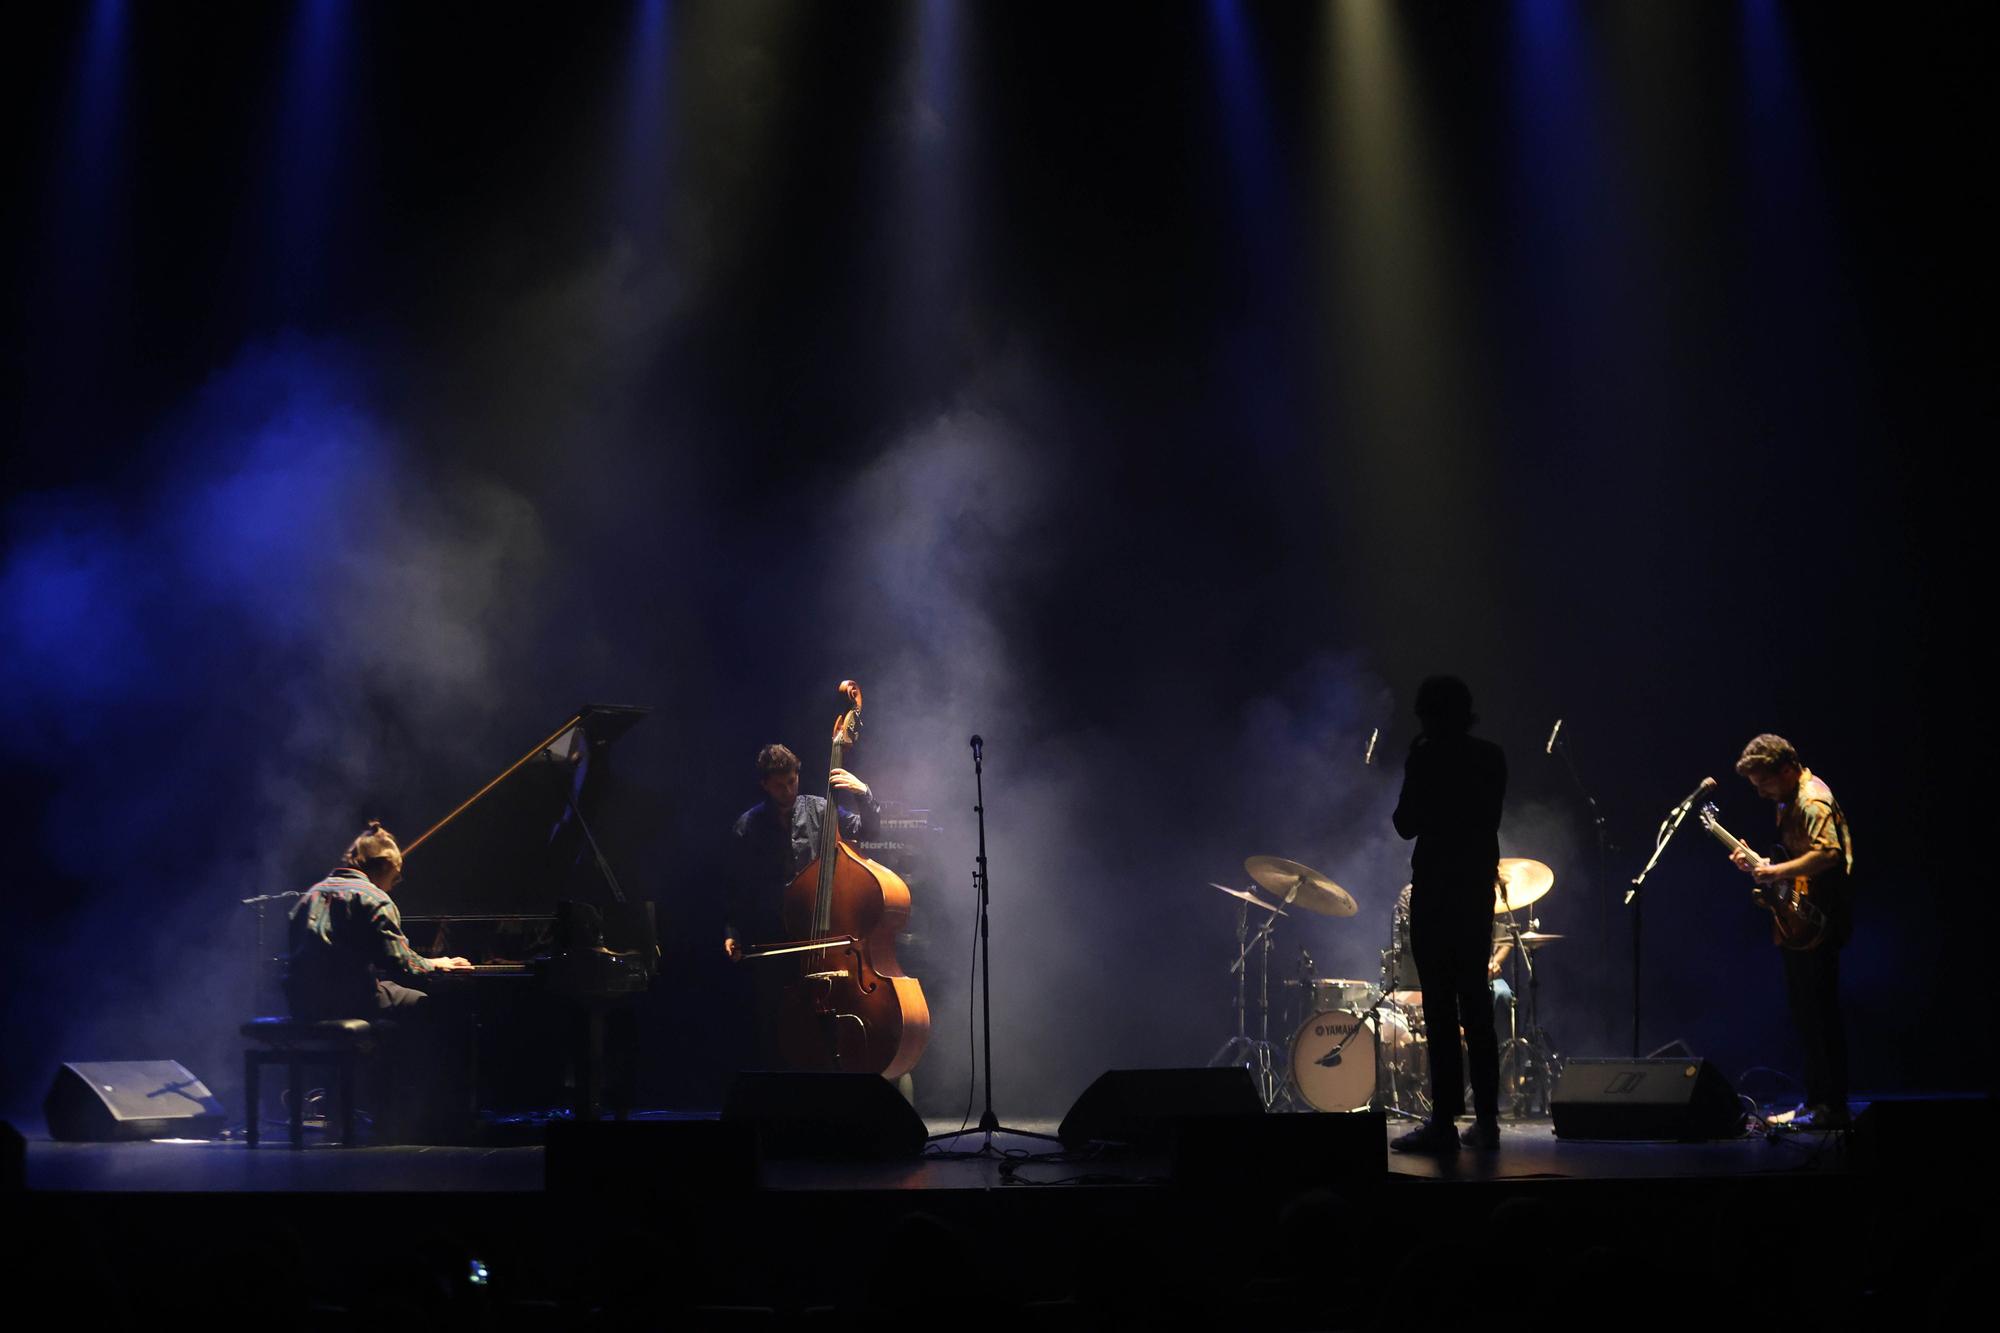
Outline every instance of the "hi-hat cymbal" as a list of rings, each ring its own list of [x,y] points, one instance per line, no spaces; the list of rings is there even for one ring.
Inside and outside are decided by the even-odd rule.
[[[1358,905],[1349,893],[1324,875],[1304,865],[1278,857],[1261,855],[1247,858],[1244,864],[1246,871],[1255,882],[1273,896],[1289,904],[1293,903],[1317,914],[1347,918],[1357,913]]]
[[[1528,858],[1510,857],[1500,859],[1498,865],[1494,911],[1496,915],[1521,908],[1537,901],[1549,892],[1554,882],[1554,872],[1545,864]]]
[[[1529,931],[1520,933],[1516,938],[1521,946],[1525,948],[1532,948],[1565,938],[1565,934]]]
[[[1232,888],[1215,882],[1209,882],[1209,886],[1276,915],[1287,915],[1283,909],[1267,902],[1249,891]]]

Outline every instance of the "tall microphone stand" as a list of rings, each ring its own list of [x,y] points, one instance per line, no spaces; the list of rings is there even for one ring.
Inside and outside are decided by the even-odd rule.
[[[993,1144],[995,1133],[1059,1143],[1057,1136],[1015,1129],[1003,1125],[994,1110],[993,1094],[990,989],[989,884],[983,798],[983,738],[975,734],[970,740],[975,772],[976,800],[974,809],[978,827],[978,846],[975,875],[979,920],[979,971],[981,976],[985,1105],[977,1127],[931,1135],[928,1141],[935,1142],[954,1139],[973,1133],[984,1135],[984,1143],[971,1156],[1004,1156]]]
[[[1608,947],[1608,921],[1605,916],[1605,897],[1610,882],[1609,863],[1618,850],[1607,821],[1594,797],[1581,778],[1572,756],[1567,739],[1558,735],[1551,740],[1550,751],[1560,753],[1571,780],[1583,802],[1593,825],[1597,847],[1595,896],[1599,899],[1599,947]],[[1638,1056],[1640,1010],[1638,994],[1640,914],[1635,893],[1626,899],[1634,905],[1633,926],[1633,1056]]]

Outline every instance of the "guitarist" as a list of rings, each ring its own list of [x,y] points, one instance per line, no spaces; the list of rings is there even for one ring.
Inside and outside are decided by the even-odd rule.
[[[1841,1128],[1847,1124],[1847,1044],[1839,1003],[1839,955],[1852,930],[1852,843],[1845,816],[1827,784],[1803,766],[1791,742],[1768,732],[1752,738],[1734,767],[1761,796],[1776,803],[1776,828],[1786,859],[1765,863],[1739,851],[1731,860],[1762,885],[1806,878],[1808,900],[1828,917],[1826,940],[1812,949],[1782,949],[1791,1014],[1804,1048],[1805,1106],[1792,1123],[1815,1128]]]

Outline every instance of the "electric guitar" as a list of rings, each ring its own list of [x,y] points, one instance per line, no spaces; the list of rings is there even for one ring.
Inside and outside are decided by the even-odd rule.
[[[1771,884],[1759,884],[1756,891],[1760,902],[1773,916],[1773,942],[1783,948],[1802,951],[1813,949],[1823,942],[1830,930],[1826,914],[1810,901],[1811,883],[1809,876],[1795,876],[1787,881]],[[1718,820],[1714,803],[1707,803],[1700,809],[1699,818],[1704,828],[1732,852],[1742,852],[1760,867],[1770,865],[1769,859],[1758,854],[1724,828]]]

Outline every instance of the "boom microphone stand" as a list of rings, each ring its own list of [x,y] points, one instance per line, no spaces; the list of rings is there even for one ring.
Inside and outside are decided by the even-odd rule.
[[[1020,1130],[1004,1126],[998,1119],[993,1102],[990,990],[989,883],[983,800],[983,738],[975,734],[970,740],[975,772],[976,800],[974,810],[977,818],[978,838],[975,878],[978,892],[979,968],[981,976],[985,1105],[977,1127],[931,1135],[928,1141],[935,1142],[954,1139],[972,1133],[983,1134],[985,1142],[972,1156],[1004,1155],[993,1144],[995,1133],[1005,1133],[1020,1137],[1059,1143],[1057,1136]]]
[[[1592,822],[1596,844],[1596,882],[1593,894],[1599,901],[1598,930],[1600,948],[1608,946],[1608,922],[1605,916],[1605,898],[1610,882],[1609,861],[1620,851],[1597,801],[1581,777],[1572,755],[1568,740],[1560,736],[1561,722],[1560,718],[1548,746],[1549,753],[1559,753],[1572,782],[1582,800]],[[1633,967],[1633,1056],[1637,1058],[1639,1038],[1639,1003],[1638,999],[1640,914],[1637,888],[1626,900],[1633,905],[1634,960]]]
[[[1701,798],[1716,785],[1713,778],[1704,778],[1701,784],[1668,813],[1661,823],[1656,834],[1656,844],[1646,864],[1633,879],[1624,900],[1632,908],[1633,933],[1632,938],[1633,1006],[1632,1054],[1635,1059],[1639,1057],[1641,1000],[1640,973],[1642,954],[1642,890],[1647,877],[1657,865],[1667,846],[1690,811]]]

